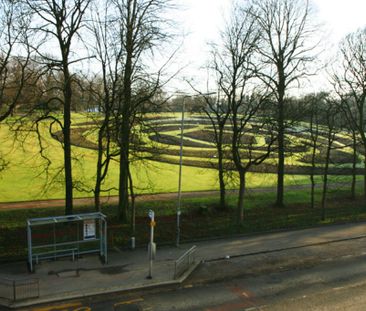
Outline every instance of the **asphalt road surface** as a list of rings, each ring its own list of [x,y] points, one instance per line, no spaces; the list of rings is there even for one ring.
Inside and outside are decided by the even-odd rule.
[[[236,310],[246,311],[261,310],[290,311],[297,310],[366,310],[366,238],[359,239],[295,250],[278,254],[268,254],[261,257],[241,257],[225,260],[203,263],[196,273],[180,289],[167,291],[157,290],[131,294],[103,296],[31,308],[26,310],[39,311],[61,310],[66,311],[100,311],[117,310],[121,311],[142,310],[148,311],[183,310],[227,311]]]

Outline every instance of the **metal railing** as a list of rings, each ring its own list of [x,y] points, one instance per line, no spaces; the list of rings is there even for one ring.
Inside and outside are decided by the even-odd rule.
[[[0,278],[0,297],[10,301],[17,301],[32,298],[38,298],[40,294],[39,287],[39,279],[34,278],[30,279],[18,279]]]
[[[188,250],[181,256],[175,261],[174,278],[175,279],[176,279],[181,276],[184,272],[188,270],[195,261],[195,254],[197,247],[193,246]]]

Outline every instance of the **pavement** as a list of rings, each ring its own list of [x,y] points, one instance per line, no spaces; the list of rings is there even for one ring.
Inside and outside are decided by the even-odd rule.
[[[2,285],[1,281],[5,279],[16,280],[37,279],[39,283],[39,297],[13,301],[9,299],[0,298],[0,307],[19,308],[28,306],[96,295],[104,295],[110,293],[128,292],[161,287],[172,288],[178,288],[189,278],[194,280],[195,270],[203,262],[216,262],[218,271],[224,267],[223,261],[234,258],[238,258],[242,261],[246,261],[248,271],[259,266],[264,254],[270,254],[272,259],[281,261],[288,257],[286,252],[292,252],[302,258],[313,256],[328,244],[332,244],[335,252],[337,251],[337,243],[343,243],[350,240],[366,240],[366,223],[335,225],[290,231],[242,236],[183,244],[178,248],[174,246],[158,248],[152,271],[152,278],[148,280],[149,268],[147,249],[141,248],[133,250],[109,250],[108,264],[102,264],[97,255],[86,255],[74,261],[69,258],[59,259],[55,261],[42,261],[36,265],[34,273],[28,273],[26,262],[17,262],[0,265],[0,297],[12,296],[11,288]],[[178,279],[174,279],[175,261],[194,245],[196,246],[195,260]]]

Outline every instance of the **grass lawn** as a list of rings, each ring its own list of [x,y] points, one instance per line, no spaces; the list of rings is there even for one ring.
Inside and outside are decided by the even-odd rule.
[[[48,174],[45,170],[47,161],[40,157],[38,140],[34,133],[29,134],[23,144],[15,140],[7,125],[0,125],[0,152],[9,163],[7,169],[0,174],[0,202],[26,201],[31,200],[64,198],[63,171],[63,151],[61,145],[49,136],[46,126],[42,129],[45,137],[42,141],[44,148],[44,153],[51,160],[51,164],[48,168]],[[135,180],[136,193],[148,193],[171,192],[177,191],[178,179],[178,165],[152,161],[144,162],[134,162],[132,166],[132,173]],[[74,190],[75,197],[83,197],[92,196],[91,190],[93,189],[97,155],[94,150],[72,146],[73,158],[73,170],[74,182],[83,190]],[[182,174],[182,191],[218,190],[217,170],[207,169],[188,166],[184,166]],[[276,174],[247,173],[247,187],[266,187],[276,185]],[[112,160],[105,188],[118,187],[118,162]],[[308,183],[308,176],[286,176],[286,184],[301,184]],[[235,175],[228,188],[237,188]],[[117,194],[117,190],[111,190],[110,195]]]
[[[42,129],[44,154],[51,160],[51,164],[48,168],[48,174],[45,169],[48,162],[39,155],[39,144],[35,133],[30,133],[24,143],[15,140],[13,135],[6,124],[0,124],[0,131],[0,152],[9,163],[8,168],[0,174],[0,202],[24,201],[31,200],[64,198],[63,171],[63,151],[60,143],[50,137],[46,124]],[[138,161],[132,163],[132,173],[135,180],[136,193],[149,193],[172,192],[177,191],[178,179],[178,165],[151,161]],[[96,167],[96,151],[89,149],[73,146],[72,150],[74,159],[73,168],[74,183],[78,186],[74,193],[74,197],[85,197],[92,196],[92,192]],[[216,170],[188,166],[183,166],[182,191],[217,190],[219,186]],[[275,174],[257,173],[247,173],[247,188],[275,186],[277,178]],[[103,187],[108,188],[118,187],[118,161],[112,161],[106,183]],[[286,185],[306,184],[309,180],[308,176],[298,175],[290,175],[285,178]],[[75,124],[87,121],[86,115],[74,114],[72,119]],[[237,188],[237,179],[235,173],[227,188]],[[117,194],[117,190],[112,190],[109,194]],[[286,161],[292,162],[291,158]]]
[[[362,185],[357,188],[359,199],[353,201],[348,198],[350,194],[350,176],[329,176],[329,183],[333,185],[329,192],[325,221],[321,221],[321,209],[317,207],[313,209],[309,209],[310,189],[285,189],[285,208],[280,209],[272,207],[276,196],[275,191],[263,192],[255,192],[250,189],[262,187],[272,187],[276,185],[278,175],[266,173],[248,173],[244,222],[237,224],[236,209],[237,195],[227,196],[228,207],[226,211],[217,210],[219,196],[190,198],[182,200],[182,241],[191,241],[196,239],[284,229],[297,228],[343,222],[366,220],[366,205],[361,197]],[[0,155],[9,162],[7,169],[0,173],[0,202],[20,201],[59,198],[64,198],[63,171],[63,150],[60,144],[49,135],[46,123],[42,130],[44,154],[51,160],[47,175],[45,170],[47,162],[39,153],[39,143],[34,133],[29,133],[24,143],[16,140],[6,124],[1,124],[0,129]],[[63,215],[64,207],[34,209],[2,210],[0,220],[0,260],[11,260],[15,258],[24,258],[26,254],[26,219],[32,218]],[[159,245],[174,243],[176,228],[176,200],[169,201],[137,202],[136,233],[137,244],[146,246],[149,230],[147,211],[153,208],[156,214],[156,239]],[[179,165],[153,161],[132,162],[132,172],[136,188],[135,192],[139,194],[146,193],[177,192]],[[73,146],[73,170],[74,182],[80,190],[75,190],[74,197],[83,197],[92,196],[97,155],[95,150]],[[188,166],[183,166],[182,179],[182,191],[219,190],[217,170]],[[108,239],[110,247],[126,247],[131,236],[131,227],[127,224],[121,224],[117,218],[117,206],[103,206],[103,212],[108,216]],[[118,187],[119,170],[117,161],[112,161],[105,188]],[[298,185],[309,184],[309,175],[285,175],[285,185]],[[228,189],[238,189],[237,176],[233,173],[228,184]],[[74,213],[94,212],[93,206],[86,207],[74,207]],[[285,159],[287,164],[299,164],[299,153]],[[74,114],[73,119],[74,124],[87,121],[86,116]],[[316,188],[316,203],[320,202],[321,190]],[[168,146],[160,144],[161,148],[179,148],[179,146]],[[316,182],[321,184],[322,176],[316,176]],[[113,189],[110,194],[118,194]],[[269,163],[276,160],[269,158]],[[93,133],[89,137],[96,137]]]

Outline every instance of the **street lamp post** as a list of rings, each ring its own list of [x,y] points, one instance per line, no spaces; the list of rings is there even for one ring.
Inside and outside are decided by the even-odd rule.
[[[181,127],[180,150],[179,157],[180,155],[179,166],[178,189],[178,198],[176,215],[177,219],[176,218],[177,223],[176,230],[176,246],[179,247],[180,243],[180,225],[181,205],[181,193],[182,173],[182,166],[183,148],[183,144],[184,124],[185,102],[185,99],[188,97],[186,96],[183,97],[181,116]]]
[[[176,246],[179,247],[180,243],[180,237],[181,233],[180,226],[181,218],[180,220],[181,212],[181,199],[182,177],[182,170],[183,148],[183,142],[184,126],[185,106],[185,102],[186,98],[198,96],[212,95],[217,93],[214,92],[210,92],[212,93],[199,94],[189,95],[184,95],[182,101],[181,122],[181,131],[180,136],[181,134],[180,141],[179,166],[178,187],[178,198],[176,214]]]

